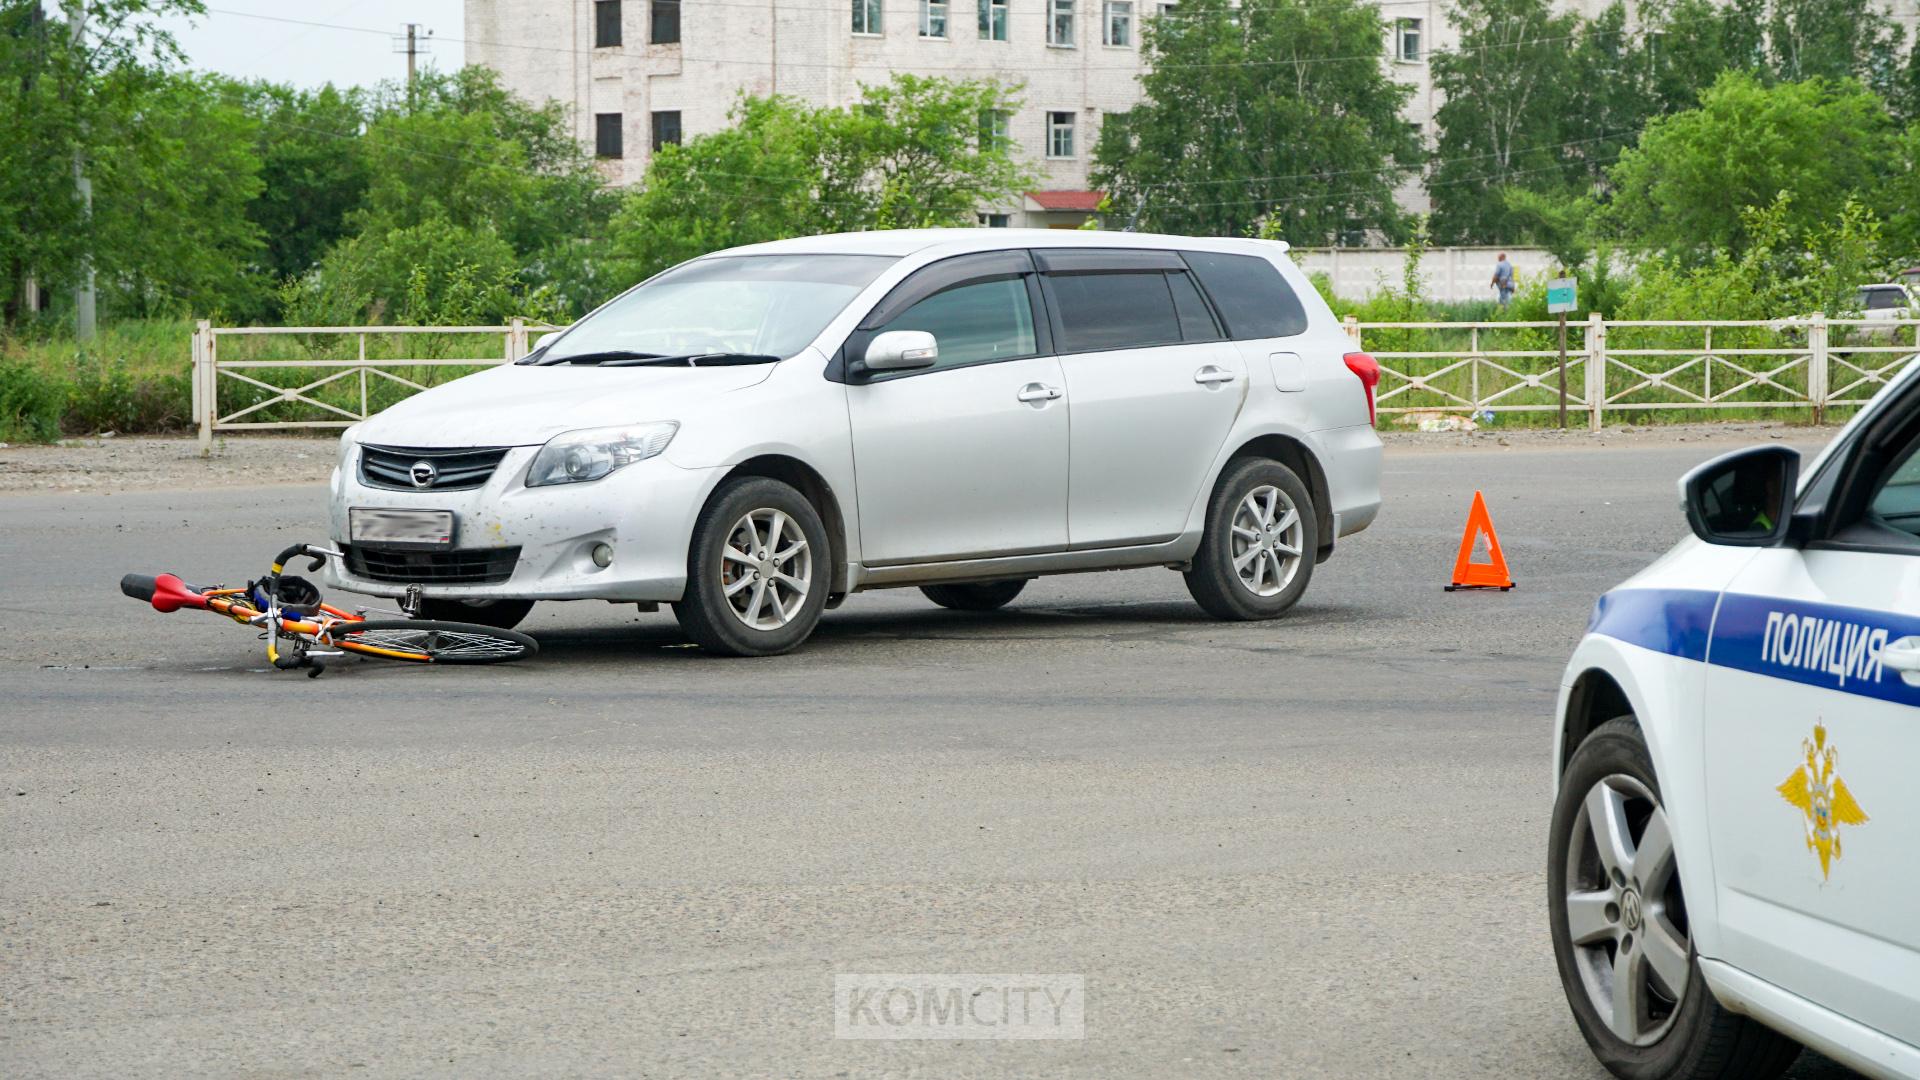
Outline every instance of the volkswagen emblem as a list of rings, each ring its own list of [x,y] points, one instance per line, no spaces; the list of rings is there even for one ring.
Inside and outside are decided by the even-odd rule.
[[[415,488],[424,489],[432,487],[438,476],[438,469],[431,461],[421,460],[412,464],[408,473]]]

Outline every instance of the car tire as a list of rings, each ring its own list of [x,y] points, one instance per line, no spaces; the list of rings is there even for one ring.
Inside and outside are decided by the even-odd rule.
[[[942,607],[954,610],[972,612],[988,612],[1004,607],[1022,592],[1029,579],[1011,579],[993,582],[924,586],[920,590],[929,600]]]
[[[512,629],[521,623],[531,611],[534,602],[529,600],[500,600],[472,601],[448,598],[422,598],[418,619],[458,622],[501,629]]]
[[[1756,1022],[1723,1009],[1706,986],[1692,944],[1659,785],[1641,729],[1630,714],[1604,723],[1582,742],[1567,765],[1551,819],[1548,868],[1550,928],[1561,982],[1579,1029],[1600,1062],[1622,1080],[1765,1080],[1783,1073],[1799,1054],[1800,1045]],[[1621,984],[1635,988],[1631,998],[1615,996]]]
[[[1219,619],[1239,621],[1276,618],[1290,609],[1305,592],[1313,572],[1319,541],[1317,519],[1308,489],[1290,469],[1274,460],[1254,458],[1230,466],[1209,499],[1201,545],[1184,577],[1192,597],[1208,613]]]
[[[725,482],[711,497],[692,534],[686,592],[673,611],[686,634],[708,652],[729,657],[770,656],[790,651],[804,642],[818,624],[831,583],[833,557],[824,524],[812,504],[793,486],[766,477],[741,477]],[[765,541],[777,531],[778,537],[770,551]],[[796,529],[803,545],[792,545]]]

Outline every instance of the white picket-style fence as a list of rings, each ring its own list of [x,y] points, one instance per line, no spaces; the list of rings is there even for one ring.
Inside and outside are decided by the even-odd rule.
[[[1608,321],[1596,315],[1568,324],[1566,408],[1598,431],[1609,411],[1803,411],[1818,422],[1830,408],[1862,405],[1920,351],[1920,320],[1828,320],[1821,316],[1775,321]],[[415,392],[427,387],[417,377],[422,369],[501,365],[528,355],[530,332],[558,328],[517,319],[502,326],[216,327],[202,320],[192,338],[192,406],[203,448],[219,433],[254,430],[339,429],[379,411],[372,391],[384,380]],[[1416,412],[1547,413],[1560,409],[1557,322],[1364,323],[1348,319],[1347,334],[1381,364],[1378,411],[1387,416]],[[500,351],[486,356],[369,358],[370,336],[500,335]],[[327,348],[352,346],[353,355],[314,355],[311,341],[299,343],[307,358],[221,357],[222,338],[326,335]],[[222,406],[222,390],[239,391],[244,402]],[[1383,348],[1397,340],[1426,347]]]
[[[1608,411],[1679,410],[1717,412],[1802,410],[1818,423],[1831,408],[1862,405],[1919,353],[1920,320],[1829,320],[1820,315],[1776,321],[1608,321],[1595,314],[1582,321],[1569,321],[1565,356],[1567,412],[1585,415],[1591,430],[1600,430]],[[1348,318],[1347,334],[1382,365],[1376,400],[1381,414],[1425,412],[1556,412],[1560,407],[1559,353],[1556,322],[1416,323],[1364,323]],[[1448,337],[1446,343],[1419,349],[1370,348],[1388,336]],[[1518,347],[1504,343],[1523,336],[1530,339]]]
[[[427,386],[400,373],[399,369],[491,366],[512,363],[529,353],[529,333],[559,328],[516,318],[509,325],[473,326],[217,327],[202,319],[192,338],[192,413],[203,451],[216,433],[255,430],[334,429],[349,427],[375,412],[369,390],[384,380],[418,391]],[[475,335],[500,335],[503,343],[500,354],[474,357],[368,358],[367,338],[389,335]],[[221,358],[221,338],[329,335],[355,340],[355,356],[296,359]],[[248,403],[225,412],[221,405],[221,390],[231,382],[252,387]],[[264,419],[264,412],[277,405],[295,405],[313,415],[294,419]],[[347,381],[351,390],[343,404],[337,390],[330,402],[314,396],[317,391]],[[299,386],[272,382],[266,374],[276,370],[292,372]]]

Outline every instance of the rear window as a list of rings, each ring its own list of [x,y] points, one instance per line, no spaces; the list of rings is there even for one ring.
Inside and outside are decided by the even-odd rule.
[[[1157,271],[1047,275],[1060,331],[1059,352],[1069,352],[1127,349],[1180,342],[1182,338],[1181,321],[1175,308],[1173,295],[1162,272]]]
[[[1861,306],[1868,310],[1887,310],[1905,306],[1906,298],[1903,292],[1896,288],[1862,288],[1860,292]]]
[[[1265,259],[1253,256],[1205,252],[1182,252],[1184,258],[1198,278],[1225,323],[1228,336],[1237,340],[1285,337],[1301,334],[1307,329],[1307,316],[1301,301],[1277,269]]]

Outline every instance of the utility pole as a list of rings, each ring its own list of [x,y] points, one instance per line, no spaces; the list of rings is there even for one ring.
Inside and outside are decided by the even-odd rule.
[[[96,305],[95,274],[90,250],[83,254],[81,277],[75,288],[75,334],[77,342],[86,343],[93,339],[96,329]],[[85,130],[83,125],[79,130],[80,137],[73,154],[73,175],[77,193],[83,208],[83,220],[90,223],[92,202],[91,181],[85,174]],[[76,53],[84,53],[85,0],[70,0],[68,8],[70,40]]]
[[[412,106],[417,70],[417,58],[420,54],[430,52],[432,31],[428,29],[424,35],[420,33],[421,24],[407,22],[404,26],[405,32],[404,39],[396,36],[393,40],[394,52],[405,52],[407,60],[407,71],[406,90],[408,105]]]

